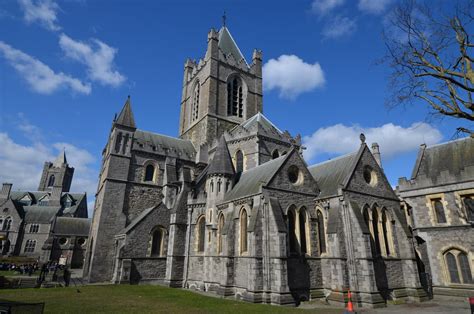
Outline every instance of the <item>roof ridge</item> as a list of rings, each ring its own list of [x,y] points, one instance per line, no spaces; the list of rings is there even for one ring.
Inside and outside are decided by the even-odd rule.
[[[428,146],[427,144],[426,149],[429,149],[445,145],[451,144],[457,142],[464,141],[469,139],[473,139],[469,136],[466,137],[457,139],[448,141],[446,142],[439,143]]]
[[[330,162],[336,161],[340,159],[354,155],[358,153],[360,151],[358,150],[347,154],[338,156],[334,158],[323,161],[319,163],[318,163],[308,166],[308,168],[314,168],[318,166],[323,165]]]

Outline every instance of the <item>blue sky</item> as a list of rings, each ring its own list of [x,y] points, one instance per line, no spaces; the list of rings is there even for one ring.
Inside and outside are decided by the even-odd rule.
[[[227,11],[227,26],[248,61],[254,48],[262,49],[264,58],[264,114],[281,129],[288,129],[292,135],[301,134],[307,147],[305,157],[310,164],[353,151],[359,146],[359,132],[366,132],[368,143],[379,142],[385,169],[391,183],[395,185],[399,176],[410,176],[418,146],[424,142],[431,144],[451,139],[458,123],[449,119],[426,119],[428,111],[424,105],[388,110],[384,105],[388,96],[387,83],[389,67],[375,64],[386,53],[381,33],[395,0],[312,0],[259,2],[246,0],[202,1],[8,0],[1,0],[0,8],[0,181],[11,181],[16,189],[36,189],[43,162],[54,157],[65,146],[71,166],[76,167],[74,191],[88,191],[89,200],[93,199],[100,160],[114,114],[120,110],[129,93],[138,128],[173,136],[177,136],[184,60],[188,58],[198,59],[204,56],[208,30],[221,27],[221,15]]]

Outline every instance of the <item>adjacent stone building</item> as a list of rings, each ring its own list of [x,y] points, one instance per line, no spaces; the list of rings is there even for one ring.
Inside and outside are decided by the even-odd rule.
[[[420,273],[420,279],[429,292],[432,283],[433,295],[465,296],[474,296],[474,284],[472,272],[474,266],[474,139],[469,137],[449,142],[431,146],[421,145],[411,177],[399,179],[398,193],[402,201],[402,208],[406,215],[410,229],[414,236],[414,241]]]
[[[87,198],[85,193],[69,193],[75,168],[70,167],[67,161],[65,152],[62,152],[54,162],[45,162],[39,186],[38,191],[12,191],[12,184],[4,183],[0,195],[0,251],[2,256],[22,256],[34,258],[42,262],[53,260],[59,261],[62,256],[62,261],[76,268],[82,268],[90,224],[87,209]],[[61,249],[66,249],[66,245],[71,253],[60,253]]]
[[[210,30],[206,55],[198,62],[188,60],[185,64],[179,130],[180,138],[174,138],[138,129],[133,114],[129,97],[112,125],[103,155],[93,219],[86,257],[84,276],[90,282],[141,283],[155,283],[208,291],[253,302],[279,304],[297,304],[303,300],[326,298],[331,302],[342,303],[348,288],[353,292],[353,299],[361,306],[373,307],[384,306],[388,300],[424,300],[427,295],[421,287],[410,233],[397,196],[389,184],[381,167],[380,154],[376,144],[369,150],[362,135],[360,148],[351,154],[309,167],[302,157],[301,138],[280,130],[262,114],[262,53],[255,49],[250,65],[246,61],[225,25],[218,31]]]

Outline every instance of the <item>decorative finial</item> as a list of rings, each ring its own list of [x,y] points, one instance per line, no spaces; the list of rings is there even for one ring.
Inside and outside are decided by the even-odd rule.
[[[361,132],[360,137],[361,143],[365,143],[366,138],[363,132],[362,134]]]
[[[226,13],[224,10],[224,13],[222,17],[222,21],[223,27],[226,27]]]
[[[130,99],[130,95],[128,95],[128,99]]]

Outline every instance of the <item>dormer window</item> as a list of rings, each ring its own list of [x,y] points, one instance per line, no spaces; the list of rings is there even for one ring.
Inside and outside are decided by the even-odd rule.
[[[241,79],[237,77],[233,77],[227,84],[227,112],[229,116],[234,116],[243,117],[243,87]]]
[[[41,206],[48,206],[49,204],[49,197],[46,196],[42,198],[38,201],[38,205]]]

